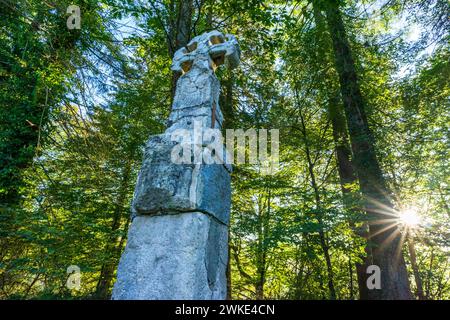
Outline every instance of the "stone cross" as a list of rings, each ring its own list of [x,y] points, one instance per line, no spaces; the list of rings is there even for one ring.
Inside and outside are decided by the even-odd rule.
[[[178,81],[167,130],[163,134],[151,136],[147,143],[142,166],[139,174],[131,207],[132,220],[128,235],[128,241],[118,267],[116,282],[113,289],[112,299],[226,299],[226,272],[228,248],[228,229],[231,199],[230,174],[230,167],[220,163],[206,164],[200,161],[182,163],[174,162],[174,153],[177,143],[173,138],[177,133],[194,131],[195,127],[221,129],[223,118],[219,105],[220,84],[214,73],[217,67],[225,63],[231,68],[237,67],[240,60],[240,51],[236,39],[231,35],[224,35],[216,30],[193,38],[186,47],[179,49],[173,57],[172,70],[183,73]]]

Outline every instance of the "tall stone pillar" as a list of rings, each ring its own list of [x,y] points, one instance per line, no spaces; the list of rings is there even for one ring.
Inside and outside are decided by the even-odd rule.
[[[175,53],[171,69],[183,73],[178,82],[167,129],[164,134],[152,136],[147,143],[142,167],[138,177],[132,204],[132,220],[128,235],[128,241],[118,267],[116,282],[113,289],[112,299],[226,299],[226,273],[228,245],[228,229],[231,199],[230,166],[219,161],[205,163],[203,155],[205,144],[217,138],[201,135],[207,129],[221,129],[223,118],[218,102],[219,98],[220,84],[213,71],[224,62],[230,67],[236,67],[239,63],[240,53],[238,43],[233,36],[214,31],[196,37],[186,46]],[[181,137],[183,142],[176,141]]]

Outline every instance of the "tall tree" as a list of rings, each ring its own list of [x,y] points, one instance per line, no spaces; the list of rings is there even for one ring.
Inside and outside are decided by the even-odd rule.
[[[365,104],[358,81],[357,70],[352,54],[341,12],[339,1],[326,0],[323,7],[325,11],[328,25],[333,44],[336,69],[338,73],[352,147],[354,162],[365,204],[364,206],[369,220],[370,240],[373,245],[372,249],[373,263],[381,269],[381,289],[370,291],[370,299],[411,299],[411,295],[407,271],[402,252],[402,246],[401,235],[392,217],[395,213],[388,189],[377,158],[373,136],[369,127],[365,109]]]
[[[328,61],[330,56],[329,54],[323,54],[324,48],[328,53],[332,50],[326,29],[326,23],[323,15],[317,5],[313,6],[315,29],[315,42],[314,67],[321,76],[320,79],[324,79],[324,85],[318,85],[323,95],[326,97],[327,113],[331,122],[333,138],[335,147],[335,155],[338,171],[344,206],[349,213],[352,213],[350,223],[355,232],[367,242],[368,234],[366,222],[359,226],[352,219],[365,212],[357,209],[358,195],[357,188],[359,188],[357,177],[352,161],[352,154],[348,136],[347,125],[343,108],[342,99],[335,80],[337,76],[335,69],[331,67],[332,61]],[[364,300],[369,298],[366,281],[367,275],[366,271],[371,258],[371,252],[370,248],[366,243],[365,248],[365,255],[359,257],[355,264],[358,283],[359,298]],[[364,221],[364,216],[359,218]],[[322,66],[329,66],[327,69]]]

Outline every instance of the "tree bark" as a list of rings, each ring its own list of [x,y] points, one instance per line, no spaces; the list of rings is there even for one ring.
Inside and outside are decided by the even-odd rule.
[[[171,58],[173,58],[173,54],[179,49],[187,45],[191,38],[191,31],[193,11],[193,0],[180,0],[175,7],[177,11],[178,10],[176,23],[175,26],[176,30],[171,30],[170,33],[175,37],[171,52],[169,52]],[[176,85],[179,78],[181,74],[177,72],[172,72],[171,92],[172,100],[173,101],[176,89]],[[169,38],[168,41],[172,41]]]
[[[357,183],[357,176],[351,160],[352,157],[346,125],[346,122],[341,99],[340,94],[336,88],[335,83],[328,74],[324,74],[325,84],[324,94],[327,98],[328,115],[332,123],[333,137],[340,184],[343,197],[343,205],[348,212],[356,213],[355,202],[357,197],[356,192],[349,187]],[[324,46],[328,48],[328,42],[324,37],[324,30],[327,26],[323,15],[318,8],[317,4],[313,3],[314,20],[316,25],[316,39],[317,43],[315,55],[315,60],[317,63],[317,69],[321,68],[325,64],[331,63],[321,52]],[[363,300],[368,299],[368,289],[366,284],[367,276],[366,269],[370,265],[371,255],[371,251],[366,242],[365,247],[365,255],[360,257],[363,262],[355,261],[359,294],[359,298]],[[361,237],[367,241],[368,233],[368,227],[366,222],[358,229],[354,223],[350,221],[350,227],[354,230],[355,234]]]
[[[351,151],[348,139],[344,114],[341,108],[339,99],[336,97],[330,100],[328,107],[328,111],[332,125],[334,142],[339,175],[344,207],[350,211],[355,211],[355,195],[349,186],[357,183],[357,177],[351,159]],[[370,264],[372,253],[370,247],[365,244],[365,256],[359,257],[363,262],[356,262],[355,265],[357,276],[359,295],[360,300],[365,300],[369,299],[369,291],[366,284],[368,275],[366,272],[367,268]],[[365,222],[361,227],[357,228],[353,222],[350,225],[357,235],[361,237],[367,241],[368,237],[368,227]]]
[[[265,210],[263,205],[263,201],[260,201],[258,207],[258,223],[257,244],[256,267],[255,291],[257,300],[261,300],[264,299],[264,288],[266,280],[266,269],[267,251],[267,247],[266,243],[268,236],[268,224],[270,217],[270,208],[271,194],[269,189],[267,199],[267,210]]]
[[[219,104],[224,116],[224,120],[223,129],[232,129],[235,121],[234,103],[233,98],[233,71],[229,69],[227,78],[222,79],[222,83],[221,92],[219,98]]]
[[[423,289],[422,280],[419,271],[416,258],[416,253],[414,243],[414,241],[409,231],[406,236],[406,242],[407,240],[409,254],[415,280],[417,289],[417,295],[420,301],[421,300],[425,300],[427,298],[425,298]]]
[[[374,146],[374,139],[368,125],[363,97],[361,93],[355,64],[347,37],[338,2],[337,0],[327,0],[324,7],[328,26],[332,40],[334,52],[336,69],[339,75],[340,86],[353,153],[354,166],[360,182],[361,191],[364,197],[364,206],[369,220],[369,237],[373,244],[372,255],[374,264],[380,267],[381,273],[381,289],[369,290],[370,299],[412,299],[405,262],[401,252],[401,239],[398,227],[393,223],[385,222],[387,218],[392,220],[393,206],[389,198],[389,191],[386,185],[376,154]]]

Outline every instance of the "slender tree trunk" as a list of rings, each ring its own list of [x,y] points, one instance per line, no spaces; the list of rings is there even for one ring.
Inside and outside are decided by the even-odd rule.
[[[370,299],[412,299],[406,267],[401,251],[401,239],[399,229],[394,223],[384,222],[387,218],[392,220],[393,206],[389,198],[389,192],[383,177],[374,148],[374,140],[368,125],[363,97],[360,91],[355,63],[353,59],[345,28],[337,0],[327,0],[325,4],[326,18],[333,44],[336,69],[338,73],[342,95],[352,147],[354,164],[359,179],[361,190],[365,201],[365,210],[370,221],[369,230],[370,239],[373,244],[372,254],[373,258],[373,263],[381,269],[381,289],[369,290]]]
[[[349,272],[349,279],[350,295],[349,299],[352,300],[354,300],[354,292],[353,269],[353,265],[350,257],[348,262]]]
[[[227,266],[226,273],[227,287],[227,291],[226,300],[232,300],[232,296],[231,291],[232,293],[231,271],[231,248],[229,242],[230,244],[230,238],[231,232],[230,234],[230,230],[228,227],[228,247]]]
[[[255,287],[256,299],[260,300],[264,299],[264,287],[266,280],[266,265],[267,249],[266,242],[268,230],[268,223],[270,207],[270,190],[269,195],[267,199],[268,203],[267,212],[263,207],[262,201],[261,200],[258,206],[258,226],[257,251],[256,276]]]
[[[303,259],[302,255],[303,249],[302,245],[300,245],[296,247],[295,254],[295,280],[292,291],[293,291],[293,298],[297,300],[301,300],[303,295],[304,278],[303,274],[304,274],[305,261],[306,261],[310,260],[308,258],[304,259]]]
[[[258,281],[255,287],[256,296],[256,300],[263,300],[264,298],[264,278],[259,275],[258,276]]]
[[[431,273],[433,269],[434,263],[434,258],[435,256],[434,249],[432,246],[430,256],[430,261],[429,268],[427,274],[425,285],[425,297],[428,301],[430,299],[431,291]]]
[[[333,134],[341,188],[343,196],[343,203],[345,208],[350,211],[355,211],[355,192],[349,187],[357,182],[357,177],[351,161],[351,150],[349,145],[344,115],[340,105],[340,99],[336,97],[330,100],[328,111],[332,124]],[[372,254],[369,246],[365,245],[365,255],[361,257],[362,263],[358,262],[355,263],[358,283],[359,297],[362,300],[367,300],[369,297],[369,291],[366,283],[368,275],[366,272],[367,268],[370,264]],[[368,237],[368,227],[365,222],[361,227],[356,227],[354,223],[351,223],[351,226],[357,235],[361,237],[367,241]]]
[[[172,59],[174,52],[182,47],[186,46],[189,42],[191,38],[191,31],[193,11],[193,0],[179,0],[174,8],[177,12],[177,17],[175,25],[176,30],[171,30],[170,33],[174,38],[174,42],[171,47],[173,51],[169,53]],[[171,90],[172,102],[175,94],[177,81],[181,74],[177,72],[173,72],[172,75]],[[172,39],[168,39],[169,41]]]
[[[234,122],[232,108],[233,103],[232,94],[232,85],[231,80],[226,83],[226,94],[223,94],[223,88],[221,91],[219,98],[219,104],[224,114],[224,120],[223,129],[232,128]],[[227,300],[231,300],[232,283],[231,280],[231,267],[230,262],[231,258],[230,255],[230,228],[227,234],[229,234],[228,239],[228,249],[227,274]],[[225,110],[230,110],[230,112],[225,112]],[[231,78],[231,72],[230,75]]]
[[[320,244],[323,251],[327,269],[328,281],[328,286],[329,290],[330,298],[334,300],[336,299],[336,292],[334,287],[333,274],[331,259],[329,252],[328,242],[326,238],[327,236],[323,230],[323,223],[321,211],[321,203],[319,189],[316,180],[314,170],[314,164],[311,158],[308,138],[307,136],[306,127],[302,113],[300,112],[300,116],[303,136],[305,144],[305,148],[308,165],[308,168],[311,179],[311,185],[314,191],[317,212],[317,218],[319,225],[320,223],[319,236]]]
[[[224,117],[223,129],[229,129],[233,128],[234,121],[233,112],[233,91],[232,74],[229,70],[229,78],[224,81],[222,79],[222,86],[220,91],[219,100],[219,105],[223,113]],[[230,253],[230,228],[228,234],[228,252],[227,271],[226,275],[227,279],[227,300],[231,300],[231,292],[232,288],[231,277],[231,267],[230,262],[231,258]],[[211,29],[212,20],[208,20],[208,25]],[[207,12],[212,16],[211,9]]]
[[[325,80],[325,86],[324,93],[328,98],[328,114],[332,124],[333,136],[335,147],[336,158],[344,206],[348,212],[356,212],[355,204],[356,194],[349,186],[357,184],[357,176],[351,161],[352,156],[348,136],[345,117],[339,92],[335,87],[334,81],[324,74]],[[329,44],[324,36],[325,34],[326,22],[323,15],[320,11],[317,4],[313,3],[313,10],[316,27],[316,34],[317,48],[315,54],[315,59],[317,63],[317,68],[321,68],[325,64],[331,63],[322,52],[324,46],[328,48]],[[368,289],[366,283],[367,275],[366,271],[371,259],[371,251],[366,243],[365,248],[366,255],[359,257],[364,262],[357,261],[355,264],[358,282],[359,298],[364,300],[368,299]],[[355,223],[350,222],[350,226],[356,234],[367,241],[368,233],[368,226],[365,222],[360,228],[355,227]]]
[[[406,242],[407,240],[409,254],[415,280],[417,289],[417,293],[419,300],[425,300],[424,292],[423,289],[422,280],[419,271],[416,259],[416,253],[414,244],[414,240],[409,232],[406,236]]]
[[[129,162],[124,169],[121,183],[119,191],[119,196],[114,213],[112,226],[111,227],[111,235],[106,246],[106,250],[107,254],[111,255],[111,258],[106,261],[102,266],[95,293],[95,297],[99,299],[108,299],[109,297],[115,270],[117,265],[116,261],[120,255],[124,242],[120,240],[117,244],[118,239],[115,233],[120,227],[123,214],[123,209],[127,197],[130,181],[131,169],[131,165]]]
[[[233,94],[233,74],[230,69],[228,72],[228,78],[222,79],[222,83],[221,92],[219,98],[219,104],[224,116],[224,120],[223,129],[232,129],[235,121]]]

